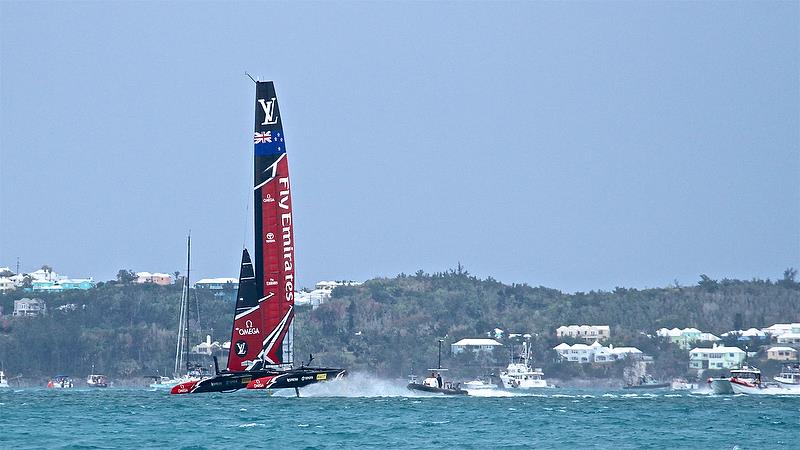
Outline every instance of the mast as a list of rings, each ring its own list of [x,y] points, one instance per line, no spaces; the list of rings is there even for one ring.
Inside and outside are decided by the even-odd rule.
[[[441,349],[443,340],[439,338],[438,343],[438,362],[437,369],[441,370]]]
[[[190,295],[189,291],[190,287],[190,266],[191,244],[191,238],[190,233],[187,237],[187,273],[184,281],[185,285],[185,326],[185,341],[186,367],[186,373],[189,374],[189,299]]]

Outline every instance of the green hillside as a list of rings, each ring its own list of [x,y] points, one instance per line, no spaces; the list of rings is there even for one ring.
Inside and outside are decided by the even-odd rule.
[[[694,327],[720,335],[724,331],[800,320],[800,286],[789,269],[777,283],[767,280],[712,280],[704,276],[696,286],[675,286],[643,290],[618,288],[611,292],[596,291],[568,294],[552,289],[521,284],[506,285],[490,278],[479,279],[460,269],[442,273],[406,275],[370,280],[359,286],[337,287],[330,301],[315,309],[303,306],[297,309],[295,332],[296,361],[304,360],[313,352],[316,363],[372,372],[391,377],[404,376],[413,367],[420,371],[435,363],[437,339],[446,338],[446,345],[465,337],[481,337],[497,327],[508,333],[532,333],[536,363],[561,376],[603,376],[619,368],[578,368],[554,362],[555,328],[567,324],[611,324],[612,344],[636,346],[654,357],[657,370],[675,375],[686,371],[687,353],[647,335],[662,327]],[[108,282],[91,290],[37,295],[47,302],[48,315],[35,318],[12,318],[13,300],[32,294],[17,291],[0,296],[0,304],[6,314],[0,322],[0,360],[8,373],[40,378],[62,371],[78,376],[88,373],[92,364],[113,377],[128,378],[168,370],[173,366],[180,287]],[[229,339],[233,304],[198,291],[191,302],[193,345],[209,334],[221,341]],[[469,354],[452,359],[445,350],[445,362],[453,368],[476,373],[507,364],[507,349],[478,362]],[[75,305],[61,310],[58,306]]]

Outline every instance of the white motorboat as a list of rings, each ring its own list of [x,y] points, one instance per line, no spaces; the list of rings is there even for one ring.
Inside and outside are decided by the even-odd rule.
[[[800,384],[794,384],[796,385],[767,382],[762,381],[760,370],[753,367],[745,366],[740,369],[731,371],[731,377],[726,379],[725,377],[709,379],[715,394],[738,394],[761,395],[800,395]]]
[[[155,375],[157,376],[151,376],[145,377],[154,380],[149,384],[149,388],[154,389],[171,389],[174,385],[178,384],[178,382],[169,377],[165,376],[161,376]]]
[[[530,367],[530,345],[525,341],[522,345],[522,353],[518,356],[517,361],[513,361],[507,366],[507,370],[502,372],[499,376],[502,383],[502,387],[512,389],[523,389],[552,388],[553,386],[547,384],[541,369]]]
[[[87,378],[86,382],[88,387],[103,388],[109,387],[108,381],[106,376],[101,374],[90,374]]]
[[[783,366],[780,374],[774,377],[773,379],[782,385],[789,387],[794,386],[800,385],[800,363],[788,363]]]
[[[108,380],[106,376],[101,374],[96,374],[94,370],[94,365],[92,365],[92,372],[87,378],[86,382],[88,387],[105,388],[109,386]]]
[[[754,382],[756,379],[760,384],[761,374],[759,369],[745,365],[739,369],[731,370],[731,377],[725,377],[709,378],[707,381],[712,389],[714,394],[721,395],[730,395],[736,393],[733,388],[732,380],[736,379],[742,381]]]
[[[497,385],[487,381],[480,379],[473,380],[462,383],[462,388],[468,391],[473,390],[486,390],[497,389]]]
[[[0,370],[0,388],[8,388],[9,386],[9,384],[5,374],[3,370]]]
[[[689,383],[686,379],[680,378],[676,378],[672,380],[670,388],[673,390],[697,390],[699,387],[697,383]]]
[[[47,388],[61,389],[66,388],[73,388],[74,386],[73,380],[67,375],[57,375],[48,381]]]

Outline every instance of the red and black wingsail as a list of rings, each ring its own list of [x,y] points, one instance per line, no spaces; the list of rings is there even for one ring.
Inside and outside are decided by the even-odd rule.
[[[255,256],[257,292],[261,319],[262,342],[259,356],[264,366],[292,367],[292,338],[295,284],[293,220],[288,167],[284,136],[279,108],[273,83],[269,81],[256,83],[255,126],[254,135],[255,157],[254,198],[255,208]]]

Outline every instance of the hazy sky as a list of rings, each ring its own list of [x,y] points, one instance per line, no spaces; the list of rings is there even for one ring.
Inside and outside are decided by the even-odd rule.
[[[458,2],[369,3],[0,2],[0,266],[13,266],[19,256],[26,272],[48,263],[65,275],[112,279],[118,270],[184,271],[186,231],[192,230],[196,276],[236,276],[243,242],[252,250],[252,145],[254,86],[244,72],[275,81],[284,122],[293,184],[298,277],[302,287],[324,279],[357,279],[453,268],[459,261],[478,276],[572,291],[695,283],[703,272],[715,278],[778,278],[787,266],[800,267],[800,116],[798,2]]]

